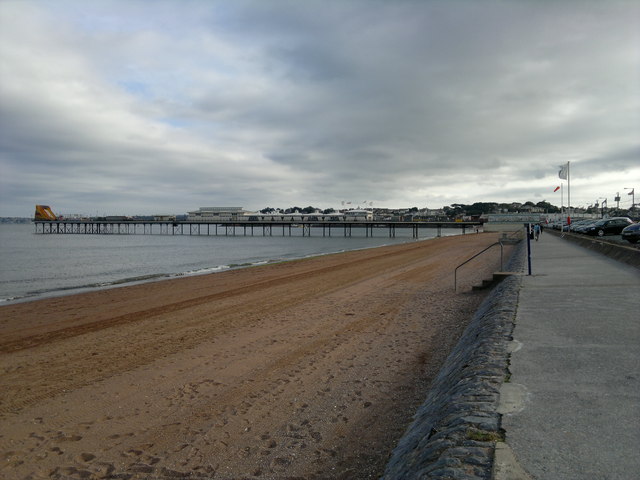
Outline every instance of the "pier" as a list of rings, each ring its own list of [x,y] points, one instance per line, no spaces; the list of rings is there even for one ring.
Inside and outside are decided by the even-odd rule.
[[[52,221],[34,220],[35,234],[138,235],[189,235],[222,236],[301,236],[293,233],[301,231],[303,237],[311,237],[313,232],[317,236],[329,237],[339,235],[350,238],[354,230],[364,230],[366,237],[373,237],[375,230],[387,230],[389,238],[395,238],[397,231],[411,229],[413,239],[419,238],[420,231],[426,229],[437,229],[436,236],[440,237],[444,228],[460,228],[463,234],[481,225],[481,222],[424,222],[356,221],[325,222],[311,221],[240,221],[208,223],[209,222],[124,220],[118,221],[78,220],[58,220]]]

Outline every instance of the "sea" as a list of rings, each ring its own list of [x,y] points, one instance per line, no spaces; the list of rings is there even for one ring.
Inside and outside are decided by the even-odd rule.
[[[329,236],[323,236],[322,228],[311,228],[311,236],[303,236],[302,228],[294,228],[291,236],[283,236],[274,229],[273,236],[251,235],[217,235],[65,234],[36,234],[34,224],[0,224],[0,305],[132,284],[185,276],[208,274],[233,269],[360,249],[427,240],[437,235],[436,229],[420,229],[420,240],[412,239],[412,229],[396,229],[396,238],[390,238],[388,228],[375,228],[372,236],[367,237],[363,228],[353,228],[351,237],[345,237],[341,229],[335,228]],[[442,229],[441,236],[462,234],[460,229]]]

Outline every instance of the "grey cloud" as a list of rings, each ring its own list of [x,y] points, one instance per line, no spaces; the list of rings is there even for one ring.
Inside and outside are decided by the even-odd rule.
[[[428,203],[511,198],[526,202],[528,195],[544,195],[545,184],[555,182],[557,166],[568,158],[587,169],[594,188],[611,169],[638,176],[637,157],[638,59],[629,46],[640,40],[633,17],[639,9],[631,3],[593,4],[511,2],[260,2],[178,3],[167,1],[157,11],[148,9],[145,2],[101,3],[99,7],[83,6],[85,16],[58,8],[54,14],[38,3],[27,4],[41,14],[42,39],[35,30],[13,29],[7,39],[25,45],[20,51],[4,46],[15,72],[25,74],[23,96],[2,96],[1,160],[25,191],[48,188],[29,169],[91,185],[102,202],[114,188],[126,199],[128,190],[136,189],[135,201],[143,208],[145,194],[152,205],[177,200],[178,194],[159,195],[156,190],[190,191],[186,201],[209,204],[227,199],[248,206],[295,203],[331,203],[353,196],[391,202]],[[50,78],[33,78],[27,73],[46,60],[65,59],[60,72],[53,70]],[[75,74],[98,95],[81,97],[70,87]],[[15,189],[3,187],[1,204],[14,206]],[[3,90],[21,80],[2,75]],[[56,103],[51,96],[61,92],[65,95]],[[46,59],[35,54],[46,47]]]
[[[586,172],[596,172],[601,170],[623,174],[627,173],[631,170],[637,170],[640,163],[640,145],[635,145],[629,148],[608,151],[605,155],[584,159],[579,162],[580,167]],[[639,177],[634,180],[640,180]]]

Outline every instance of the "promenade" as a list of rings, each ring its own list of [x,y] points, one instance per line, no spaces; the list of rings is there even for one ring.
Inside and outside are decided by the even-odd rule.
[[[640,469],[640,319],[640,271],[571,243],[546,232],[538,242],[532,241],[532,276],[522,276],[510,366],[511,377],[501,390],[502,427],[506,433],[506,445],[498,446],[493,480],[581,480],[586,479],[627,480],[638,477]]]

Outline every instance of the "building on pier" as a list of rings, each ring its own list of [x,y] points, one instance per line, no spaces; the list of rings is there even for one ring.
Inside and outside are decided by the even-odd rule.
[[[200,210],[188,212],[187,222],[219,222],[240,221],[245,220],[247,215],[252,213],[244,210],[243,207],[200,207]]]
[[[346,220],[365,221],[373,221],[373,213],[371,210],[361,209],[352,209],[343,211]]]
[[[251,222],[352,222],[373,221],[373,213],[371,210],[359,209],[345,210],[340,213],[335,212],[328,214],[324,214],[319,212],[311,213],[265,213],[244,211],[243,207],[200,207],[200,210],[188,212],[187,222],[194,222],[216,223]]]
[[[163,222],[167,222],[176,221],[176,215],[164,214],[157,214],[152,216],[153,220],[156,221]]]

